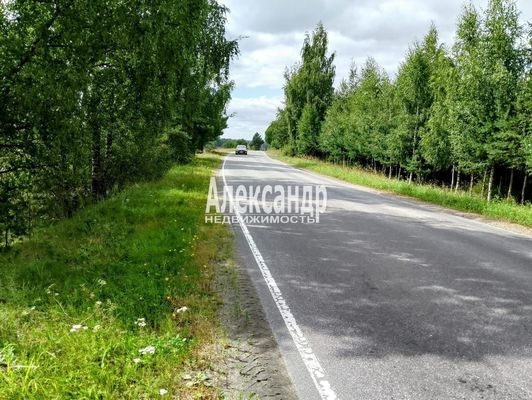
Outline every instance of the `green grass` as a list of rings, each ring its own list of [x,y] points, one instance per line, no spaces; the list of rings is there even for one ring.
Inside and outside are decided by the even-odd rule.
[[[399,181],[395,179],[389,179],[383,175],[370,172],[354,167],[345,167],[312,158],[301,158],[284,156],[278,151],[269,150],[269,155],[296,167],[310,170],[348,182],[388,192],[406,196],[459,211],[479,214],[488,218],[520,224],[532,228],[532,204],[520,205],[504,200],[495,200],[489,203],[483,198],[475,194],[471,195],[462,191],[456,192],[446,189],[429,185],[409,184],[405,181]]]
[[[206,385],[192,385],[182,378],[184,373],[208,368],[210,361],[205,349],[219,336],[219,327],[215,322],[220,301],[211,288],[215,264],[229,253],[231,237],[225,226],[202,224],[210,175],[220,165],[220,157],[202,156],[189,165],[175,167],[157,182],[133,186],[112,198],[84,210],[73,218],[41,230],[32,238],[16,245],[8,252],[0,255],[0,399],[143,399],[160,397],[159,390],[165,389],[169,398],[197,397],[214,399],[216,391]],[[184,306],[188,311],[177,312]]]

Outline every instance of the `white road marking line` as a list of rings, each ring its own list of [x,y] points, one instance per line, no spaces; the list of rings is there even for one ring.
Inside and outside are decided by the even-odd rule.
[[[295,344],[298,351],[311,377],[322,400],[335,400],[339,399],[326,378],[325,372],[318,359],[314,353],[308,341],[299,327],[290,309],[257,246],[239,212],[235,208],[235,214],[239,221],[240,226],[248,244],[276,305]],[[225,173],[225,165],[228,158],[228,155],[224,160],[222,167],[222,174],[224,186],[228,187]],[[233,202],[232,194],[229,194],[229,200]]]

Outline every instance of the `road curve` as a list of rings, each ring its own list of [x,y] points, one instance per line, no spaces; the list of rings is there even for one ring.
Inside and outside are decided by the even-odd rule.
[[[221,176],[228,186],[263,187],[270,185],[324,185],[327,189],[327,209],[316,224],[292,223],[247,223],[242,226],[234,225],[240,258],[254,283],[299,397],[306,400],[327,398],[375,400],[397,399],[532,399],[532,239],[425,205],[376,192],[296,169],[274,160],[261,152],[250,152],[248,156],[227,156]],[[277,286],[283,306],[272,295],[271,281],[265,280],[264,265]],[[294,336],[294,325],[287,324],[287,310],[306,346],[303,351]],[[308,362],[309,351],[322,370],[313,370],[313,361]],[[319,382],[330,384],[330,390],[320,390]],[[257,262],[257,251],[262,259],[264,266]]]

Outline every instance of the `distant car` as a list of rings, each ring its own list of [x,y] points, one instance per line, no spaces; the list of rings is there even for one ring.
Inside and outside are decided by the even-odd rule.
[[[235,150],[235,155],[237,155],[242,154],[247,155],[247,149],[246,145],[238,145]]]

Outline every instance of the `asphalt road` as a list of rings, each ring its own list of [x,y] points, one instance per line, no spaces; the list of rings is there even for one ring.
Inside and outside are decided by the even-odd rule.
[[[433,207],[357,187],[296,169],[271,159],[261,152],[252,152],[247,156],[228,156],[221,173],[229,186],[306,185],[325,185],[327,189],[327,209],[317,224],[292,223],[284,224],[248,223],[243,226],[234,225],[240,257],[254,283],[300,399],[338,398],[343,399],[532,399],[532,239]]]

